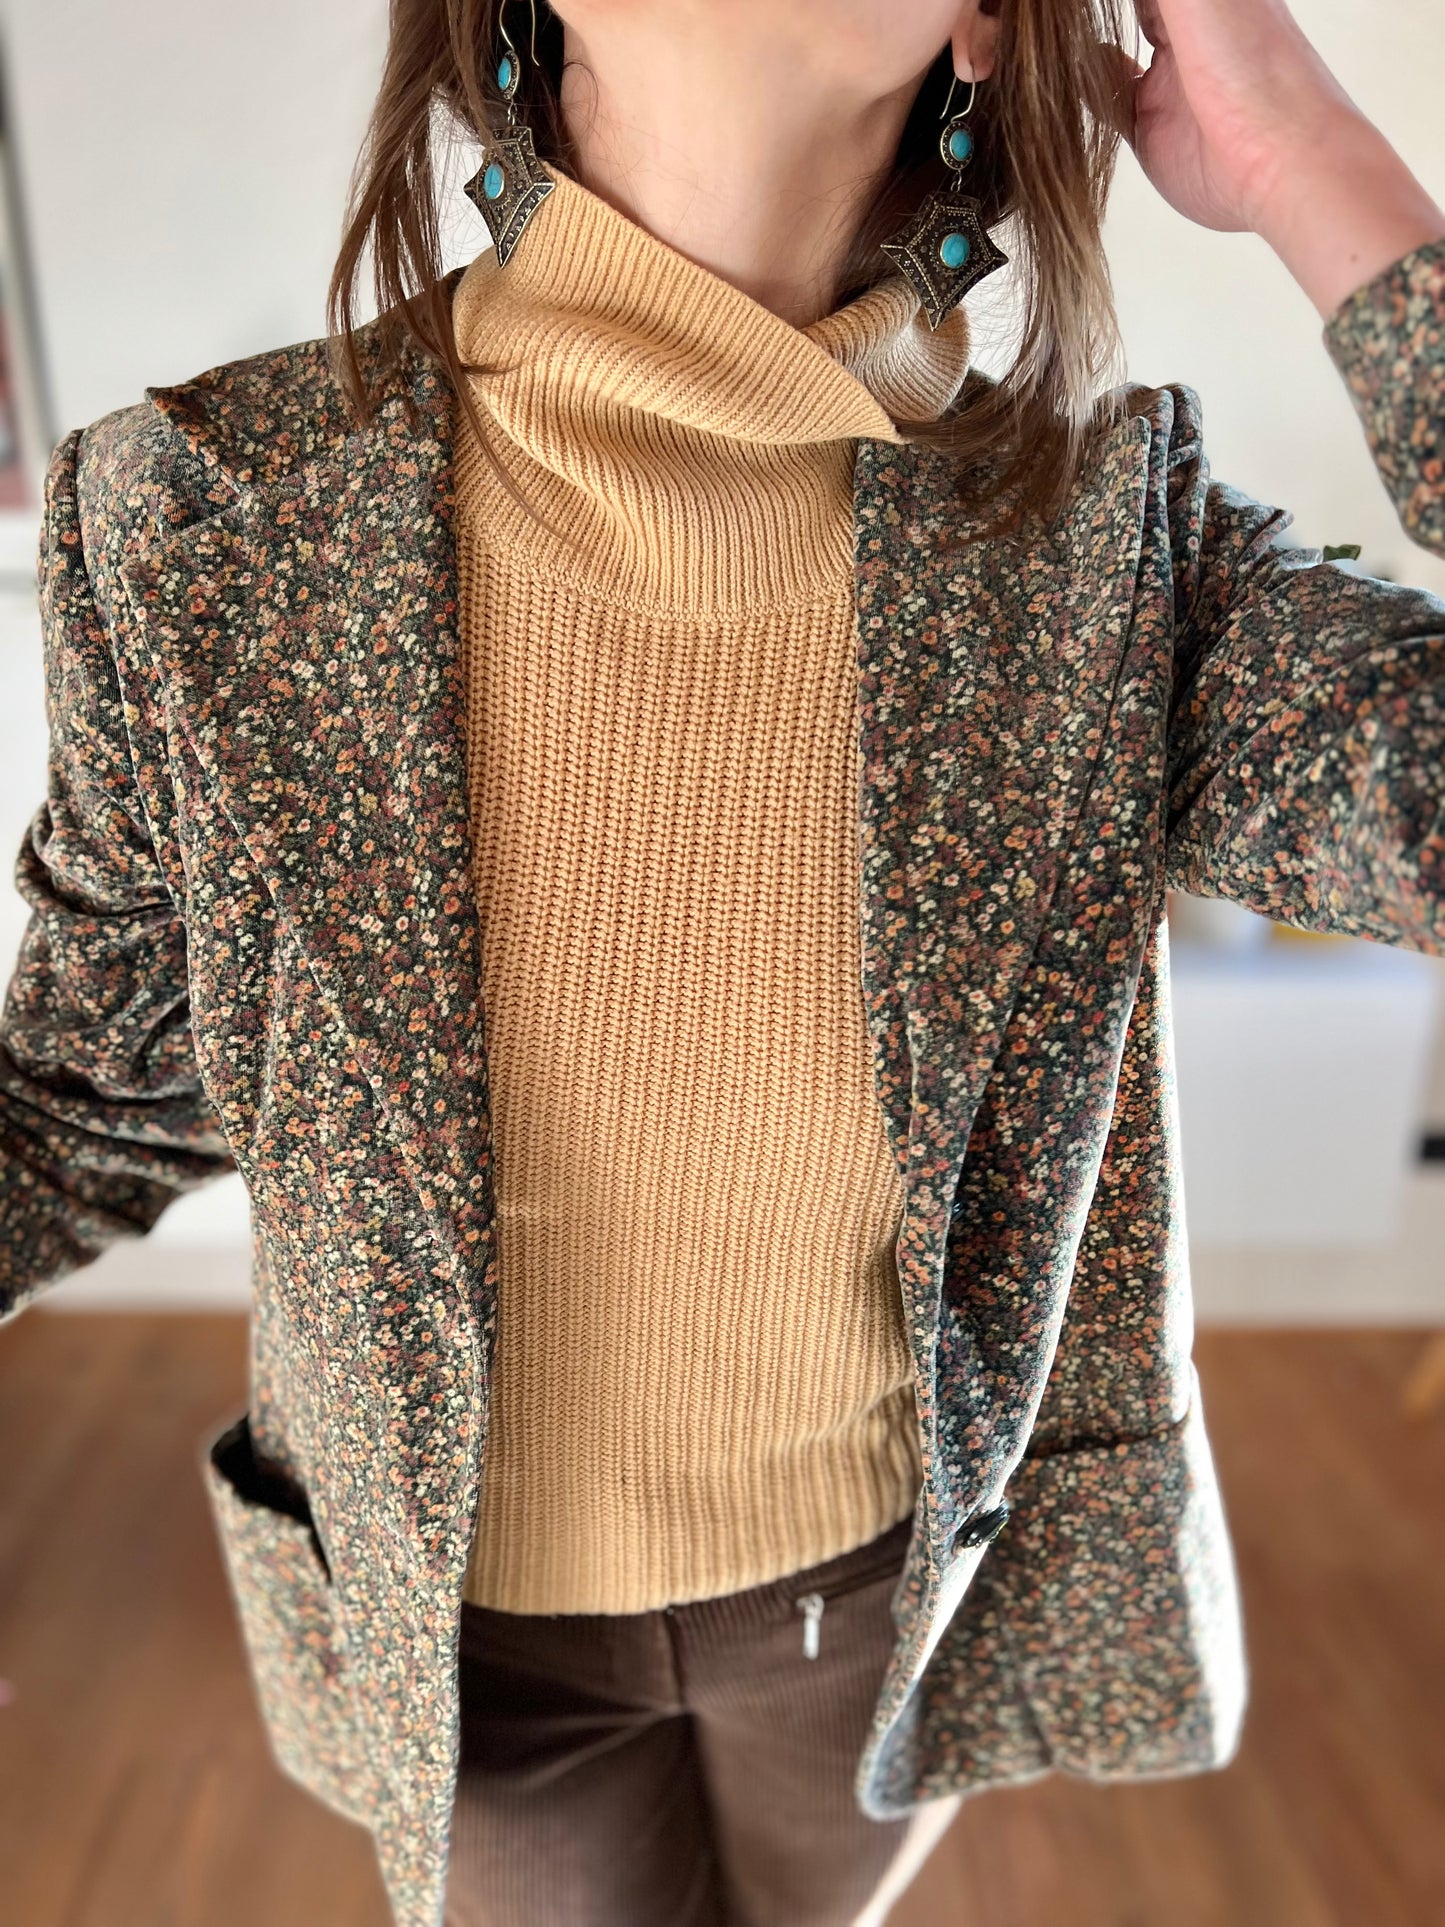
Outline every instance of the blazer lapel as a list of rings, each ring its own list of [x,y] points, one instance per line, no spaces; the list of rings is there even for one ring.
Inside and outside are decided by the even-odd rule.
[[[246,415],[198,383],[154,394],[233,498],[213,516],[155,540],[125,566],[126,584],[174,717],[303,947],[314,978],[387,1117],[444,1251],[471,1268],[494,1258],[491,1141],[467,788],[464,675],[459,642],[449,388],[419,356],[365,430],[350,427],[323,364],[273,379],[266,408]],[[956,467],[945,455],[864,440],[854,476],[863,984],[878,1099],[906,1186],[897,1258],[918,1373],[925,1470],[941,1532],[951,1524],[953,1482],[938,1461],[934,1371],[948,1218],[975,1116],[1041,934],[1101,748],[1129,631],[1145,476],[1142,423],[1120,423],[1051,541],[1018,547],[989,539],[959,505]]]
[[[940,1300],[950,1213],[975,1118],[1045,926],[1102,746],[1130,629],[1146,481],[1147,430],[1131,419],[1111,430],[1088,477],[1048,540],[993,540],[958,502],[958,472],[946,454],[881,442],[860,442],[855,478],[855,559],[860,712],[863,987],[874,1049],[875,1086],[905,1182],[906,1207],[897,1247],[898,1268],[915,1354],[925,1470],[941,1537],[963,1522],[953,1515],[977,1495],[938,1437]]]
[[[283,915],[292,921],[315,981],[376,1095],[444,1249],[475,1266],[490,1243],[490,1137],[480,1001],[480,946],[469,833],[463,675],[458,634],[449,393],[441,377],[417,358],[364,430],[343,422],[324,370],[295,370],[271,391],[304,402],[256,421],[236,399],[195,384],[151,392],[236,496],[220,513],[154,542],[125,567],[125,582],[172,711]]]

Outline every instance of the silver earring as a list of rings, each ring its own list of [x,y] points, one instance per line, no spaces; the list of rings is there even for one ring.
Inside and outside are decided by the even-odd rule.
[[[977,82],[971,78],[968,103],[946,123],[940,138],[940,151],[952,177],[929,194],[907,227],[891,241],[881,243],[881,250],[897,263],[918,292],[932,330],[938,327],[942,319],[980,279],[1007,263],[1008,258],[993,242],[983,226],[981,202],[961,192],[961,174],[973,158],[976,143],[966,121],[976,98]],[[941,117],[947,116],[957,78],[955,71]]]
[[[520,77],[520,63],[506,26],[502,9],[498,23],[507,48],[499,57],[495,75],[498,89],[508,105],[505,129],[483,148],[482,166],[463,190],[482,213],[492,237],[499,267],[504,267],[535,211],[557,185],[544,172],[535,154],[531,127],[517,122],[515,106]],[[532,59],[535,67],[536,5],[532,0]]]

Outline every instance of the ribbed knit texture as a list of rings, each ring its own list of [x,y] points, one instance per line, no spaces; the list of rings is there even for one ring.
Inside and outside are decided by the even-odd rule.
[[[861,987],[851,487],[856,436],[899,441],[889,414],[936,415],[954,398],[967,366],[963,310],[933,334],[902,276],[800,330],[552,169],[555,185],[504,270],[488,249],[462,277],[453,314],[463,357],[506,370],[470,378],[492,449],[526,499],[577,539],[569,550],[504,491],[458,411],[458,553],[500,1258],[500,1311],[480,1512],[463,1596],[509,1612],[635,1612],[751,1587],[862,1545],[913,1508],[919,1481],[911,1374],[894,1254],[903,1194],[875,1095]]]

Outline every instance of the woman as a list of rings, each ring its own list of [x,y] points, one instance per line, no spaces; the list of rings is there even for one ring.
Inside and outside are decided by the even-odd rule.
[[[1335,85],[1277,0],[1158,0],[1144,73],[1116,48],[1124,26],[1085,0],[976,2],[569,0],[518,25],[489,0],[393,0],[389,60],[334,286],[334,337],[225,366],[66,437],[52,459],[42,557],[53,775],[19,867],[33,914],[2,1032],[8,1312],[217,1172],[240,1168],[254,1206],[256,1278],[251,1406],[202,1459],[272,1746],[299,1782],[370,1829],[398,1923],[831,1923],[878,1918],[965,1791],[1058,1769],[1104,1777],[1199,1771],[1229,1759],[1244,1701],[1233,1572],[1191,1368],[1163,932],[1166,887],[1224,895],[1298,925],[1442,950],[1442,604],[1282,545],[1283,516],[1209,480],[1188,390],[1096,392],[1112,326],[1098,232],[1115,126],[1185,215],[1262,234],[1312,298],[1407,529],[1445,553],[1445,216]],[[442,276],[430,139],[438,102],[485,138],[471,192],[498,246]],[[1004,244],[1017,255],[1023,348],[1000,384],[969,373],[965,297]],[[351,294],[369,252],[386,320],[354,330]]]

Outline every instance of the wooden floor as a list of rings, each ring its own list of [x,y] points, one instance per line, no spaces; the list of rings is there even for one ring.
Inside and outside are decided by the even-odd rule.
[[[1445,1905],[1445,1415],[1405,1419],[1398,1394],[1421,1341],[1411,1333],[1206,1333],[1197,1347],[1212,1434],[1241,1561],[1255,1688],[1240,1759],[1223,1774],[1121,1790],[1055,1779],[970,1800],[890,1919],[890,1927],[1443,1927]],[[31,1312],[0,1330],[0,1896],[3,1927],[390,1927],[368,1836],[311,1799],[273,1768],[254,1707],[196,1461],[204,1440],[245,1402],[245,1321],[232,1317]]]

